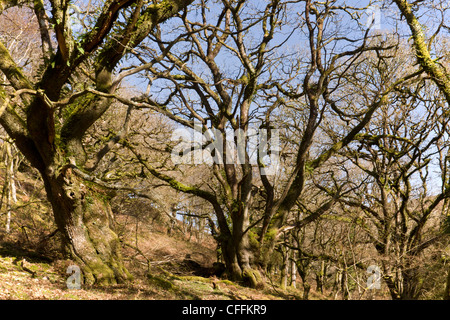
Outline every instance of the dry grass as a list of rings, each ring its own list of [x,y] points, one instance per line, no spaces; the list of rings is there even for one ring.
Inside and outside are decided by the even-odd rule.
[[[197,276],[196,269],[184,263],[186,258],[203,268],[209,268],[216,260],[216,244],[210,235],[206,234],[190,234],[184,230],[181,222],[168,233],[170,224],[163,215],[155,216],[154,212],[142,210],[116,216],[118,234],[124,244],[123,254],[127,268],[134,275],[134,280],[125,284],[102,287],[97,286],[89,287],[82,286],[81,289],[68,289],[66,282],[70,274],[66,273],[67,267],[73,263],[63,259],[59,253],[58,235],[47,238],[56,228],[40,182],[18,172],[18,191],[19,205],[25,205],[14,211],[12,219],[12,234],[2,233],[4,227],[0,225],[0,299],[25,300],[169,300],[182,300],[199,299],[206,300],[241,299],[245,300],[276,299],[287,299],[298,298],[302,294],[297,290],[291,289],[282,291],[268,284],[265,290],[254,290],[223,279],[212,277],[208,278]]]
[[[132,270],[136,278],[130,283],[105,287],[83,287],[79,289],[68,289],[66,283],[68,275],[64,274],[62,266],[69,265],[69,261],[57,261],[50,263],[24,261],[13,257],[0,256],[0,299],[25,300],[134,300],[225,300],[251,300],[284,299],[299,296],[299,292],[295,295],[286,291],[281,294],[269,287],[264,290],[256,290],[240,286],[229,281],[215,278],[209,278],[187,275],[176,275],[160,267],[154,267],[151,274],[143,277],[136,274],[136,270]],[[23,265],[26,269],[34,271],[34,273],[24,270]]]
[[[132,246],[124,246],[123,252],[127,267],[135,279],[129,283],[104,287],[95,286],[78,289],[68,289],[66,282],[69,275],[65,273],[72,261],[57,259],[46,261],[45,255],[41,255],[34,250],[36,246],[31,245],[29,250],[24,249],[22,242],[18,247],[18,234],[4,236],[0,244],[0,299],[25,300],[187,300],[247,300],[288,299],[297,298],[302,295],[296,290],[280,290],[269,285],[263,290],[256,290],[244,287],[230,281],[213,277],[207,278],[194,275],[196,270],[186,265],[184,261],[187,255],[201,266],[207,268],[216,260],[215,242],[205,234],[200,241],[182,232],[173,232],[168,236],[166,226],[162,222],[149,223],[141,220],[136,230],[137,220],[118,215],[117,220],[123,242]]]

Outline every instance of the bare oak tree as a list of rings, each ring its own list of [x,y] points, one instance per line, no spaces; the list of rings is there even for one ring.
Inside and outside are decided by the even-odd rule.
[[[0,42],[0,69],[7,80],[0,88],[0,103],[3,107],[0,123],[25,157],[40,173],[44,182],[47,196],[52,206],[55,220],[71,257],[82,267],[85,283],[115,283],[131,278],[122,261],[120,243],[111,226],[111,211],[105,189],[95,182],[95,176],[87,174],[87,156],[84,149],[84,134],[103,114],[111,106],[112,98],[103,95],[113,94],[120,83],[121,77],[116,78],[114,73],[119,63],[126,54],[146,38],[151,30],[174,15],[193,1],[186,0],[168,0],[149,4],[143,1],[126,0],[101,2],[83,7],[83,3],[76,4],[65,0],[53,0],[46,3],[39,1],[1,1],[0,12],[5,14],[8,9],[19,5],[31,8],[36,16],[41,41],[40,72],[32,76],[14,59],[5,44]],[[91,80],[84,83],[76,83],[76,74],[86,73]]]
[[[311,175],[335,154],[354,140],[359,132],[369,123],[375,111],[387,102],[388,95],[403,82],[420,74],[420,69],[391,78],[380,90],[365,93],[364,86],[370,82],[370,74],[360,74],[363,53],[374,52],[374,59],[391,59],[387,52],[397,47],[396,41],[375,33],[366,27],[361,15],[366,7],[337,6],[333,1],[320,2],[308,1],[267,1],[260,5],[254,5],[247,1],[225,1],[203,2],[180,15],[169,24],[160,26],[153,34],[153,42],[141,46],[134,53],[139,62],[130,72],[141,72],[148,80],[147,92],[128,103],[140,107],[144,106],[158,111],[183,127],[195,130],[201,134],[214,130],[215,136],[204,145],[200,144],[190,149],[210,152],[210,158],[217,160],[220,154],[224,162],[213,161],[210,167],[215,179],[214,185],[202,183],[188,183],[157,170],[146,161],[133,146],[127,145],[153,175],[177,190],[198,196],[209,202],[214,209],[219,232],[218,237],[231,278],[246,281],[253,286],[258,286],[262,281],[257,268],[264,270],[286,223],[290,211],[295,208]],[[227,154],[227,131],[239,132],[246,138],[253,128],[270,130],[286,124],[277,120],[286,109],[292,109],[300,120],[290,150],[290,160],[283,169],[283,177],[265,175],[267,164],[261,157],[252,166],[249,141],[236,136],[232,142],[241,161],[225,162],[234,155]],[[313,221],[332,207],[344,190],[336,186],[335,193],[297,224],[299,228]],[[333,128],[340,133],[322,144],[319,136],[323,122],[338,119],[343,126]],[[304,44],[306,49],[298,48],[298,43]]]

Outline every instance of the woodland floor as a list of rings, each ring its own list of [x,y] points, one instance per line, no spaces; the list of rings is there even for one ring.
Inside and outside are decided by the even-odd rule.
[[[70,274],[66,274],[67,267],[72,264],[69,260],[53,259],[47,257],[14,242],[12,236],[3,236],[0,242],[0,300],[110,300],[114,299],[127,300],[242,300],[300,299],[302,293],[298,289],[290,288],[283,290],[269,282],[263,290],[257,290],[248,288],[224,279],[198,276],[199,270],[207,270],[215,260],[215,253],[212,242],[207,239],[200,241],[187,240],[185,236],[170,236],[162,230],[148,225],[142,224],[139,228],[138,236],[131,231],[137,226],[128,224],[122,236],[130,241],[130,245],[124,247],[124,255],[129,271],[134,275],[134,280],[124,284],[105,287],[94,286],[77,289],[68,289],[66,282]],[[324,298],[313,293],[309,298],[316,299]],[[136,244],[136,239],[139,251],[133,248]],[[150,262],[150,272],[148,272],[148,262]]]
[[[125,284],[104,287],[96,286],[89,287],[83,286],[79,289],[68,289],[66,281],[70,275],[66,273],[68,266],[75,264],[68,260],[64,260],[59,252],[58,234],[49,238],[56,228],[40,181],[28,173],[16,172],[19,201],[12,215],[11,233],[6,235],[4,224],[5,215],[0,215],[0,300],[109,300],[113,299],[130,300],[188,300],[192,299],[213,300],[237,300],[300,299],[302,292],[294,288],[282,290],[276,285],[268,282],[264,290],[254,290],[215,276],[202,276],[203,271],[210,270],[216,259],[216,242],[207,234],[202,234],[198,240],[195,234],[190,234],[182,222],[174,226],[164,214],[156,213],[146,205],[139,207],[116,207],[116,230],[123,244],[123,255],[127,268],[135,279]],[[323,299],[320,295],[312,293],[309,299]],[[4,176],[0,173],[0,185]]]

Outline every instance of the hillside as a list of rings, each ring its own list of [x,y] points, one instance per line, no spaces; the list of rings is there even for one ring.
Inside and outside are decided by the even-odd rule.
[[[79,289],[68,289],[66,282],[69,275],[65,272],[72,262],[68,260],[50,258],[25,248],[21,248],[7,241],[9,237],[4,237],[0,245],[0,299],[27,300],[31,299],[98,300],[120,299],[171,300],[178,299],[225,300],[295,299],[300,297],[300,292],[293,289],[281,290],[275,286],[268,285],[263,291],[246,288],[227,280],[214,277],[204,277],[196,275],[200,270],[207,270],[214,256],[213,250],[203,245],[171,237],[159,231],[146,232],[146,240],[142,239],[141,253],[137,253],[135,249],[125,246],[124,253],[128,268],[135,278],[129,283],[106,287],[83,287]],[[150,272],[147,272],[148,266],[146,259],[142,257],[142,253],[149,257]],[[187,252],[192,252],[190,258],[186,259]]]
[[[277,286],[269,283],[264,290],[255,290],[241,286],[226,279],[215,276],[214,262],[216,262],[215,241],[207,233],[201,234],[201,239],[197,239],[198,235],[189,234],[185,225],[180,220],[174,228],[163,215],[147,206],[138,206],[140,212],[134,211],[137,207],[133,203],[123,206],[113,205],[116,216],[116,228],[122,241],[124,259],[135,280],[128,283],[106,287],[95,286],[78,289],[68,289],[66,281],[70,275],[67,271],[72,262],[63,258],[60,252],[58,235],[40,182],[30,175],[17,172],[17,192],[18,202],[14,205],[11,217],[11,233],[7,234],[4,230],[4,215],[0,216],[0,299],[25,300],[43,299],[48,300],[108,300],[112,299],[131,300],[137,299],[154,300],[183,300],[187,299],[222,300],[298,299],[302,295],[299,290],[292,288],[283,291]],[[312,294],[311,298],[319,298],[319,295]]]

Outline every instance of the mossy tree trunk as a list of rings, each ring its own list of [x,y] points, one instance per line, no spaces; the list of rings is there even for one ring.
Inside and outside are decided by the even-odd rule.
[[[260,288],[264,287],[264,282],[259,271],[254,258],[254,253],[251,249],[249,244],[248,223],[248,206],[244,205],[241,205],[230,214],[232,218],[232,224],[231,228],[225,223],[219,223],[220,233],[218,240],[221,244],[223,256],[228,275],[232,280],[241,282],[245,285],[254,288]],[[222,210],[216,214],[224,218]],[[218,219],[223,221],[226,219]]]
[[[383,273],[383,279],[393,300],[417,300],[422,292],[423,281],[421,276],[419,267],[411,265],[407,260],[414,261],[418,256],[406,255],[400,259],[397,266],[393,266],[386,262],[382,262]],[[390,256],[386,248],[392,246],[391,244],[387,245],[380,245],[376,247],[379,256],[384,257]],[[412,251],[414,248],[408,247],[408,251]],[[383,241],[390,241],[385,238]]]
[[[126,142],[123,142],[136,157],[141,164],[155,177],[165,182],[175,190],[199,197],[209,202],[213,208],[217,219],[218,231],[214,223],[210,223],[210,227],[214,229],[212,232],[216,240],[220,245],[222,256],[224,260],[227,273],[231,280],[236,281],[240,281],[251,287],[260,287],[264,286],[264,282],[253,258],[254,254],[249,245],[249,210],[251,206],[251,201],[242,201],[242,199],[250,198],[251,188],[242,188],[240,201],[231,199],[227,205],[223,205],[215,194],[206,190],[179,182],[174,178],[163,173],[157,170],[140,155],[136,148]],[[247,179],[251,182],[251,175],[247,175]]]
[[[84,181],[79,177],[75,175],[70,167],[64,166],[58,175],[48,176],[43,176],[44,183],[48,198],[51,203],[56,223],[63,237],[64,246],[71,257],[82,270],[85,284],[112,284],[121,283],[132,278],[123,264],[120,241],[114,230],[112,211],[108,202],[108,195],[92,186],[89,181]]]
[[[253,288],[259,288],[264,286],[264,282],[257,268],[254,257],[254,252],[252,252],[249,243],[248,225],[249,225],[249,203],[247,203],[233,215],[233,242],[235,245],[235,249],[242,272],[243,281]],[[248,190],[249,194],[250,190]]]
[[[110,97],[106,98],[84,91],[85,87],[108,94],[114,94],[118,84],[113,82],[113,71],[129,49],[140,44],[156,25],[172,17],[194,0],[164,0],[156,4],[145,4],[141,1],[129,0],[106,0],[98,10],[96,21],[82,36],[75,37],[71,30],[71,8],[66,0],[51,2],[52,24],[38,23],[43,44],[48,43],[47,34],[56,34],[57,48],[54,53],[50,45],[43,48],[40,75],[32,78],[27,76],[13,58],[4,44],[0,41],[0,69],[9,83],[7,91],[4,86],[0,86],[0,123],[25,157],[41,173],[48,199],[52,205],[54,217],[71,257],[82,268],[86,283],[113,284],[129,279],[130,275],[123,264],[119,239],[113,230],[111,209],[104,197],[103,191],[74,172],[92,169],[87,164],[88,155],[84,151],[83,138],[90,127],[106,112],[113,102]],[[79,67],[89,58],[96,70],[88,70],[94,79],[85,83],[80,87],[77,82]],[[44,14],[42,10],[43,2],[38,0],[33,2],[35,13],[40,23]],[[77,96],[66,96],[63,89],[68,83]],[[7,1],[7,7],[17,5],[18,1]],[[120,10],[125,20],[117,23]],[[0,2],[0,14],[4,8]]]
[[[249,263],[248,258],[249,253],[244,250],[239,248],[243,244],[235,244],[232,242],[228,242],[228,247],[223,253],[223,255],[227,272],[231,280],[241,282],[245,285],[252,288],[262,288],[265,284],[260,272],[256,266]]]
[[[438,58],[433,58],[432,53],[430,50],[432,42],[427,39],[424,31],[426,28],[421,24],[416,15],[416,12],[421,9],[415,6],[422,6],[422,2],[416,1],[410,3],[406,0],[394,0],[400,12],[405,19],[411,32],[411,37],[413,41],[413,46],[415,50],[415,55],[418,63],[423,70],[427,73],[438,88],[447,103],[447,110],[444,115],[448,117],[450,105],[450,74],[446,68],[440,62]],[[444,294],[444,299],[450,300],[450,268],[448,272],[449,273]],[[437,39],[436,34],[434,34],[432,40]],[[427,5],[424,2],[423,5]]]

